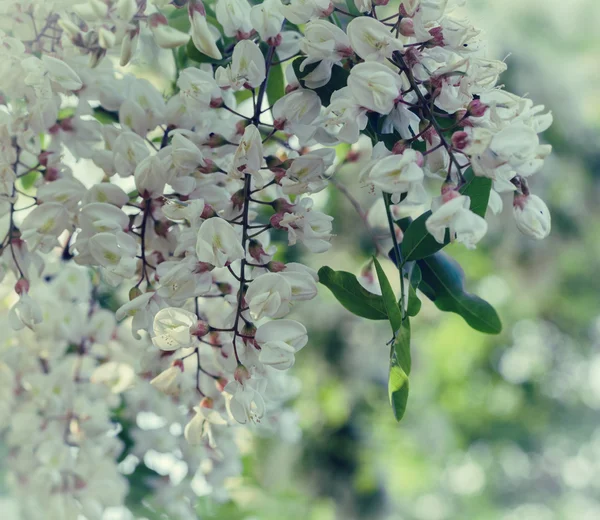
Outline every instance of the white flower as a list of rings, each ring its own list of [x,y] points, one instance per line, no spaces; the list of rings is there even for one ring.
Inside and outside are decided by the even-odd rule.
[[[316,68],[303,78],[307,87],[316,88],[327,84],[331,78],[333,64],[339,64],[342,59],[353,53],[349,40],[345,32],[333,24],[324,20],[312,20],[305,28],[304,37],[301,41],[300,48],[307,56],[300,66],[300,72],[304,71],[307,66],[319,62]]]
[[[171,143],[171,155],[173,164],[176,169],[183,174],[188,174],[192,172],[197,168],[205,165],[204,157],[198,146],[184,136],[180,133],[176,133],[173,137]]]
[[[160,308],[160,300],[155,292],[150,291],[142,294],[121,306],[115,313],[116,320],[122,320],[129,316],[133,318],[131,327],[135,338],[139,339],[138,330],[144,330],[148,331],[152,328],[153,318]]]
[[[240,143],[234,155],[231,175],[238,178],[245,174],[257,174],[261,168],[263,159],[263,151],[262,138],[258,128],[254,125],[250,125],[246,127]]]
[[[287,280],[291,287],[293,301],[300,300],[308,300],[312,299],[316,296],[318,291],[316,283],[318,279],[315,272],[311,273],[309,268],[300,264],[291,263],[286,265],[286,269],[278,274],[282,276]]]
[[[302,143],[308,141],[313,135],[317,129],[315,122],[321,111],[321,102],[319,96],[311,90],[299,89],[289,93],[278,100],[273,107],[274,127],[288,133],[296,135]]]
[[[250,314],[254,319],[258,320],[265,316],[275,318],[279,318],[289,313],[292,296],[292,289],[290,284],[285,277],[278,273],[267,273],[260,276],[249,284],[245,297],[249,307]]]
[[[204,70],[190,67],[182,71],[177,81],[177,85],[180,90],[180,95],[184,104],[188,109],[195,110],[207,110],[213,100],[217,100],[221,98],[221,92],[212,74]]]
[[[251,18],[251,7],[247,0],[221,0],[216,3],[215,11],[218,22],[222,25],[225,35],[231,37],[240,35],[242,38],[248,37],[252,29]]]
[[[26,217],[20,227],[23,238],[32,250],[38,248],[43,252],[49,252],[51,248],[58,245],[57,237],[66,229],[70,227],[70,218],[66,207],[58,202],[47,202],[38,206],[30,213]]]
[[[385,192],[397,195],[408,192],[413,184],[417,183],[421,184],[424,177],[423,171],[418,163],[420,158],[418,152],[408,148],[402,155],[391,155],[377,161],[370,171],[369,176],[369,180],[378,188]],[[398,197],[394,197],[393,201],[397,203]]]
[[[171,396],[176,396],[180,393],[182,378],[182,365],[173,365],[159,374],[149,382],[160,391]]]
[[[446,195],[434,200],[432,207],[433,214],[427,219],[425,223],[427,231],[442,245],[445,241],[446,228],[450,230],[450,239],[463,243],[468,248],[474,248],[476,243],[484,236],[487,231],[487,224],[485,219],[474,213],[469,210],[470,204],[470,197],[463,195],[459,195],[455,192],[451,192],[453,196]]]
[[[232,395],[229,405],[229,410],[233,418],[239,423],[244,424],[251,422],[258,424],[265,414],[265,403],[261,394],[256,390],[250,386],[249,381],[242,385],[236,381],[232,381],[225,387],[224,391]]]
[[[250,13],[250,18],[253,27],[258,33],[261,39],[271,45],[278,43],[277,38],[280,33],[284,19],[281,9],[281,4],[279,0],[266,0],[260,4],[253,6]]]
[[[14,304],[9,313],[8,320],[11,326],[15,330],[20,330],[26,327],[30,328],[42,322],[42,312],[41,308],[37,302],[35,302],[27,292],[23,292],[20,296],[18,302]]]
[[[78,75],[63,61],[47,55],[42,55],[41,59],[45,66],[50,79],[64,88],[68,90],[78,90],[83,86],[82,82]]]
[[[376,61],[385,62],[386,58],[391,58],[394,51],[398,50],[402,50],[403,46],[401,42],[395,38],[385,25],[379,21],[373,18],[361,16],[353,19],[347,26],[347,33],[350,43],[356,54],[366,61]]]
[[[91,237],[88,242],[89,251],[96,264],[104,267],[116,276],[124,278],[129,278],[134,275],[136,268],[136,262],[135,257],[137,250],[137,243],[133,237],[121,231],[115,233],[105,232],[99,233]]]
[[[113,393],[121,393],[131,387],[134,383],[136,374],[132,366],[126,363],[121,363],[113,361],[102,364],[96,368],[90,377],[91,382],[96,384],[100,383],[105,384],[109,387]]]
[[[162,195],[166,184],[169,181],[170,173],[166,162],[158,154],[149,156],[139,163],[135,170],[134,176],[136,188],[141,195],[145,198],[151,197],[156,198]]]
[[[261,349],[259,356],[259,361],[263,363],[279,370],[285,370],[293,366],[295,359],[295,353],[305,346],[308,341],[307,330],[302,324],[292,320],[283,319],[265,323],[258,328],[255,337],[256,342],[260,345]]]
[[[388,115],[392,110],[396,101],[399,97],[402,89],[402,81],[401,76],[397,74],[384,64],[375,62],[367,62],[356,65],[351,71],[348,81],[348,85],[353,96],[361,106],[378,113]]]
[[[53,202],[61,204],[70,211],[74,211],[86,192],[86,188],[81,182],[74,178],[65,177],[43,185],[38,188],[37,195],[38,200],[44,203]]]
[[[197,323],[198,319],[197,315],[191,312],[178,308],[171,307],[160,310],[154,317],[152,343],[158,348],[165,351],[171,351],[192,346],[193,341],[190,328]]]
[[[287,5],[283,5],[282,9],[286,18],[293,24],[303,24],[314,18],[317,18],[329,16],[333,10],[334,6],[331,0],[293,0]]]
[[[200,406],[194,407],[195,415],[186,426],[184,430],[184,436],[190,445],[197,445],[201,444],[204,437],[208,437],[208,443],[210,447],[215,448],[216,444],[212,431],[212,425],[226,425],[227,421],[223,418],[219,412],[211,408]]]
[[[196,48],[202,53],[214,59],[218,60],[222,59],[222,55],[215,42],[215,37],[206,19],[204,6],[200,0],[190,0],[188,7],[191,26],[191,34],[192,40]]]
[[[216,72],[216,80],[218,85],[223,88],[230,87],[237,91],[243,88],[255,88],[261,85],[265,79],[266,71],[266,67],[264,57],[258,46],[253,42],[249,40],[241,40],[235,47],[232,56],[231,64],[226,68],[220,67]]]
[[[189,39],[189,35],[169,26],[168,21],[165,16],[159,13],[153,13],[148,18],[148,25],[152,33],[154,40],[159,47],[166,48],[175,48],[187,43]]]
[[[233,226],[221,218],[215,217],[204,221],[200,227],[197,237],[196,250],[196,255],[199,261],[208,263],[217,267],[224,267],[234,261],[244,258],[244,249],[241,244],[241,241]]]
[[[516,195],[514,199],[513,208],[513,214],[518,228],[521,232],[529,237],[539,240],[546,238],[550,234],[551,228],[551,217],[549,209],[542,199],[535,195]]]

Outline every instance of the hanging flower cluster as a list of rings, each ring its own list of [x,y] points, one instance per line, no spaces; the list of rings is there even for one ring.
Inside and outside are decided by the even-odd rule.
[[[310,196],[325,189],[337,163],[336,148],[342,143],[353,145],[364,135],[371,139],[370,157],[360,177],[384,194],[405,301],[404,277],[415,273],[419,262],[455,240],[472,249],[487,233],[486,208],[500,212],[503,192],[513,192],[516,227],[533,238],[544,238],[550,232],[550,216],[544,201],[529,192],[528,178],[540,170],[551,148],[538,140],[553,118],[543,108],[495,86],[506,64],[482,57],[481,32],[452,13],[458,0],[406,0],[396,4],[356,0],[350,7],[325,0],[203,1],[197,0],[91,0],[76,2],[23,0],[2,5],[2,18],[11,20],[0,37],[0,215],[7,223],[0,250],[0,276],[14,285],[15,301],[7,318],[17,332],[0,349],[2,426],[11,451],[14,488],[42,516],[51,502],[53,518],[100,518],[104,509],[122,503],[127,489],[117,468],[124,446],[114,431],[114,409],[125,406],[130,421],[146,410],[167,417],[164,424],[181,423],[189,457],[215,494],[241,469],[232,426],[242,424],[281,429],[286,412],[281,407],[298,389],[287,372],[308,340],[306,326],[287,317],[297,303],[316,297],[319,275],[304,264],[279,262],[277,241],[321,253],[332,247],[333,219],[316,208]],[[172,49],[176,72],[170,89],[163,93],[153,82],[131,74],[141,46]],[[397,324],[385,303],[396,339],[407,322],[406,304],[400,305]],[[122,302],[109,304],[101,298],[99,288],[108,285]],[[419,219],[393,222],[393,213],[419,211]],[[409,375],[397,352],[391,367]],[[139,433],[137,457],[144,457],[143,434]],[[426,179],[438,191],[432,198]],[[136,340],[124,338],[128,326]]]

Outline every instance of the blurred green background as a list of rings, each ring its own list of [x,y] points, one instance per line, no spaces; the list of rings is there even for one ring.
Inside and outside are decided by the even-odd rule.
[[[318,300],[298,307],[295,315],[309,326],[311,342],[298,358],[294,371],[304,386],[294,405],[304,433],[298,444],[275,443],[269,439],[258,442],[257,449],[247,457],[247,470],[234,504],[204,509],[212,519],[308,519],[439,520],[454,519],[519,520],[600,519],[600,214],[598,202],[600,191],[600,43],[596,28],[600,15],[600,3],[592,0],[504,0],[500,2],[469,0],[464,10],[475,25],[484,29],[490,43],[487,57],[506,60],[510,70],[500,79],[506,88],[552,110],[556,122],[543,138],[555,148],[543,171],[532,180],[532,190],[548,202],[554,219],[552,236],[539,244],[521,236],[513,225],[510,199],[505,199],[505,213],[491,218],[489,235],[475,252],[457,246],[448,249],[467,272],[468,288],[497,306],[505,327],[501,336],[487,336],[473,331],[456,315],[441,315],[429,301],[413,324],[411,392],[407,414],[399,425],[395,422],[386,397],[388,324],[357,319],[338,305],[327,290],[322,288]],[[316,268],[324,265],[359,273],[372,251],[365,229],[348,201],[332,186],[320,202],[334,216],[337,236],[329,254],[302,259]],[[368,209],[376,197],[356,181],[357,170],[344,166],[337,177]]]

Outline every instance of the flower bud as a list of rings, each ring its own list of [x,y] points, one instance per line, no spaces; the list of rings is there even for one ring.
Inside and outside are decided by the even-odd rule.
[[[210,327],[207,322],[200,320],[195,324],[190,329],[191,336],[192,335],[199,338],[204,336],[210,332]]]
[[[489,107],[483,103],[479,99],[475,99],[469,104],[467,109],[469,114],[474,117],[482,117],[485,113]]]
[[[243,383],[251,378],[250,374],[248,370],[244,365],[240,364],[239,363],[234,372],[234,378],[238,383],[243,384]]]
[[[24,278],[20,278],[16,283],[14,289],[16,293],[20,296],[24,293],[28,293],[29,289],[29,282],[28,280]]]
[[[513,204],[513,213],[517,227],[522,233],[532,238],[539,240],[546,238],[549,234],[551,230],[551,217],[549,209],[542,199],[535,195],[531,195],[515,194]]]
[[[129,292],[129,301],[131,301],[138,297],[142,295],[142,291],[138,288],[140,287],[132,287]]]
[[[153,13],[148,18],[148,24],[157,45],[162,48],[175,48],[187,43],[189,39],[188,35],[169,26],[167,18],[163,15],[159,13]]]

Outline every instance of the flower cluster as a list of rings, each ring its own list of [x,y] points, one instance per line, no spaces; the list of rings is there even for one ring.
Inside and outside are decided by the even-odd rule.
[[[96,517],[103,509],[121,502],[125,491],[115,465],[123,449],[111,429],[122,391],[133,415],[144,410],[166,417],[163,425],[182,424],[187,461],[206,469],[202,476],[215,492],[241,468],[232,425],[258,425],[284,433],[290,426],[282,406],[298,389],[287,372],[308,340],[306,326],[287,317],[297,303],[316,297],[318,274],[304,264],[279,261],[279,240],[320,254],[331,247],[332,218],[316,208],[311,195],[325,189],[337,163],[336,148],[340,143],[355,144],[364,133],[374,142],[362,178],[387,195],[386,203],[408,211],[432,208],[425,227],[436,241],[456,240],[471,248],[486,234],[487,224],[463,192],[469,175],[493,180],[489,203],[495,213],[501,208],[500,192],[514,191],[514,215],[520,231],[539,239],[550,233],[550,214],[541,199],[529,193],[527,178],[540,170],[550,150],[537,138],[552,119],[529,101],[495,87],[505,63],[482,58],[480,32],[452,14],[452,1],[402,1],[392,9],[386,2],[356,1],[353,13],[327,0],[268,0],[254,5],[246,0],[219,0],[213,5],[196,0],[105,0],[36,2],[25,0],[4,5],[2,15],[15,21],[0,34],[0,92],[0,215],[9,222],[0,250],[0,276],[13,283],[17,298],[8,316],[12,327],[29,336],[15,340],[36,347],[26,354],[10,343],[3,349],[2,410],[9,444],[15,446],[15,484],[28,497],[31,484],[39,487],[35,504],[61,497],[55,518]],[[128,72],[141,52],[138,43],[173,50],[176,73],[166,93],[151,81]],[[124,300],[111,308],[89,283],[88,270]],[[118,489],[88,497],[96,477],[111,481]],[[152,444],[141,435],[134,455],[141,459]],[[437,182],[439,196],[432,199],[423,181]],[[137,341],[123,339],[125,326],[130,327]]]

